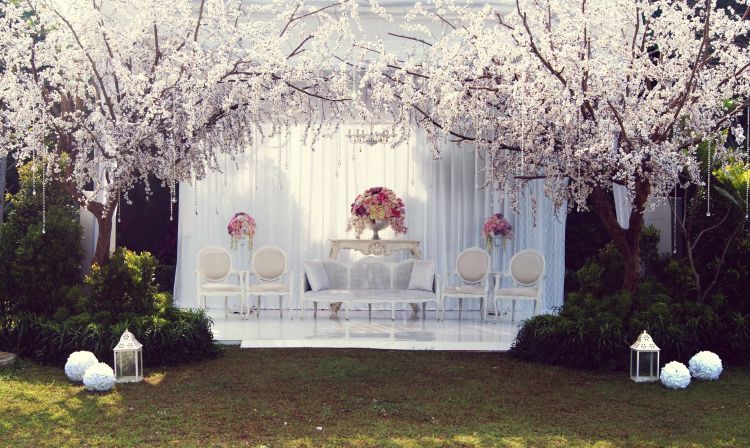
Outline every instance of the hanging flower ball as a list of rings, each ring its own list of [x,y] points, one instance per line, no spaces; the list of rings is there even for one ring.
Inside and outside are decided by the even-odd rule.
[[[83,383],[87,390],[92,391],[107,391],[113,389],[115,382],[114,370],[108,365],[104,363],[97,363],[87,369],[83,377]]]
[[[66,375],[71,381],[78,382],[82,381],[84,374],[89,367],[98,363],[96,356],[92,352],[86,351],[77,351],[70,354],[65,365],[64,370]]]
[[[717,380],[722,372],[723,368],[722,362],[718,355],[709,351],[701,351],[693,356],[689,361],[689,371],[694,378],[701,380]]]
[[[662,384],[666,387],[672,389],[683,389],[687,387],[691,380],[690,370],[683,364],[677,361],[673,361],[668,363],[662,368],[660,378]]]

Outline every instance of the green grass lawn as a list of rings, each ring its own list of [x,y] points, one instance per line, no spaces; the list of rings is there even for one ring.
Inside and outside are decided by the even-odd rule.
[[[558,447],[681,446],[699,447],[750,446],[750,369],[727,369],[719,382],[694,383],[685,391],[669,391],[657,384],[633,384],[624,373],[591,373],[519,362],[505,355],[486,353],[414,352],[303,349],[245,350],[230,348],[221,358],[196,364],[148,370],[144,384],[119,385],[114,393],[92,394],[66,380],[62,368],[43,367],[24,361],[0,372],[0,445],[9,447],[66,446],[365,446],[369,447],[456,446]]]

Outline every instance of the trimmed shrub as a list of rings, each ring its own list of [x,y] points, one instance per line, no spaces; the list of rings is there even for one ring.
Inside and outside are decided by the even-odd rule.
[[[4,324],[0,324],[0,349],[14,352],[42,363],[62,365],[70,353],[81,350],[91,351],[101,360],[110,363],[113,357],[113,349],[125,329],[129,329],[143,345],[144,363],[149,366],[195,361],[216,356],[219,352],[218,346],[214,344],[211,329],[211,321],[202,310],[181,310],[171,307],[165,314],[139,317],[131,315],[124,320],[110,324],[93,322],[90,314],[83,313],[61,322],[48,318],[26,314],[17,316]]]
[[[89,289],[89,302],[85,309],[99,313],[109,313],[110,317],[114,319],[121,313],[134,313],[140,315],[151,315],[160,310],[163,311],[171,300],[168,294],[158,292],[159,288],[156,282],[156,274],[158,262],[149,252],[138,253],[121,247],[116,249],[110,258],[109,263],[103,266],[93,265],[91,274],[87,276],[85,282]]]

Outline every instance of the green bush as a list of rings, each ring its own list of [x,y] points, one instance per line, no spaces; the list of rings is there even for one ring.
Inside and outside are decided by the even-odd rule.
[[[79,207],[59,186],[55,180],[49,181],[44,189],[46,204],[46,223],[43,234],[41,167],[37,165],[35,173],[30,163],[19,168],[19,191],[10,197],[10,207],[6,222],[2,224],[2,238],[0,246],[0,300],[5,304],[3,311],[8,314],[25,313],[52,315],[61,307],[71,311],[76,307],[71,292],[81,281],[80,265],[82,257],[80,242],[82,233],[78,215]]]
[[[716,352],[726,363],[750,363],[750,312],[736,303],[738,297],[747,297],[736,290],[733,281],[748,271],[745,260],[732,260],[731,268],[725,275],[729,277],[726,287],[719,288],[706,302],[696,300],[694,277],[684,261],[658,255],[653,231],[644,232],[642,255],[647,275],[634,294],[619,290],[611,285],[620,285],[621,262],[610,245],[606,246],[576,272],[576,291],[567,294],[565,302],[558,315],[537,316],[524,322],[511,349],[511,355],[531,361],[581,368],[610,369],[626,369],[628,360],[628,348],[642,330],[647,330],[662,350],[661,356],[664,361],[675,360],[685,362],[698,351],[709,350]],[[743,242],[735,251],[741,253],[746,248]],[[733,294],[730,299],[725,293]]]
[[[158,261],[148,252],[137,253],[124,248],[117,248],[112,255],[108,263],[103,266],[93,265],[91,274],[87,276],[85,282],[89,289],[90,302],[87,308],[99,312],[108,312],[114,319],[121,313],[135,313],[139,315],[152,315],[160,308],[164,309],[164,297],[158,293],[158,285],[155,280]]]
[[[93,352],[99,360],[111,364],[113,356],[112,350],[127,327],[143,345],[144,363],[148,366],[194,361],[215,356],[220,352],[214,343],[211,328],[211,321],[202,310],[182,310],[171,308],[163,315],[138,316],[131,313],[125,320],[113,323],[99,323],[88,313],[79,314],[61,322],[53,319],[27,314],[16,316],[8,322],[0,325],[0,349],[11,351],[42,363],[62,365],[70,353],[79,350],[87,350]],[[127,317],[125,312],[120,317]]]

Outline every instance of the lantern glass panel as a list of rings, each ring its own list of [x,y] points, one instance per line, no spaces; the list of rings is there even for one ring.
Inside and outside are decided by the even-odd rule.
[[[119,351],[115,353],[117,366],[116,377],[119,382],[138,381],[138,370],[137,361],[140,365],[140,351]]]
[[[658,352],[640,351],[632,350],[631,354],[630,375],[633,380],[638,381],[657,381],[659,376]]]

